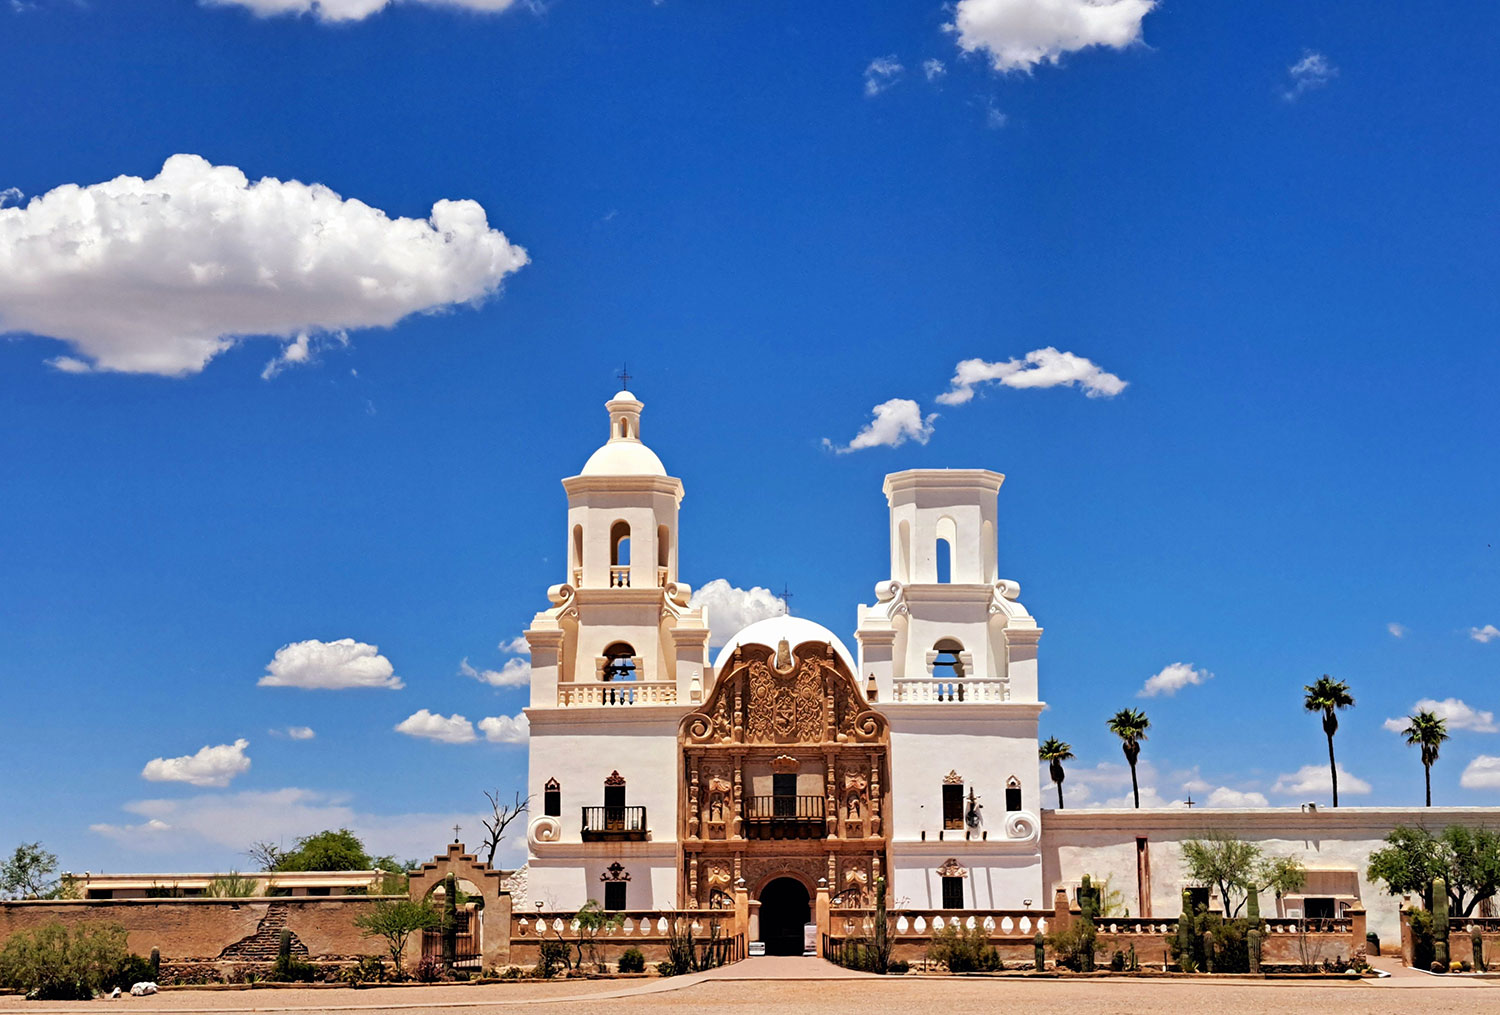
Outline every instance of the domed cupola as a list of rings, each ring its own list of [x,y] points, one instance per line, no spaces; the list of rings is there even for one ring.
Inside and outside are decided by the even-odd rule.
[[[586,476],[667,476],[665,467],[657,455],[640,440],[641,403],[629,390],[622,390],[605,404],[610,416],[610,438],[587,461],[580,474]]]

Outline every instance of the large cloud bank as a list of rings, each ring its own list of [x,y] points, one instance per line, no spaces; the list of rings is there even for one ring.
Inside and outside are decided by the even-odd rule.
[[[482,300],[496,291],[506,275],[527,264],[527,253],[489,225],[483,207],[471,200],[437,201],[427,219],[397,218],[320,185],[266,178],[252,184],[237,167],[212,165],[197,155],[180,154],[170,157],[154,179],[124,176],[100,184],[60,186],[20,207],[0,207],[0,332],[25,332],[66,341],[78,355],[52,359],[52,365],[67,371],[105,370],[178,376],[197,372],[242,336],[271,336],[306,346],[306,335],[392,325],[410,314]]]
[[[784,615],[787,611],[786,601],[768,589],[757,586],[746,589],[733,586],[727,579],[712,579],[694,592],[689,600],[692,608],[707,607],[710,630],[710,645],[716,648],[725,645],[733,635],[753,623],[773,617]]]

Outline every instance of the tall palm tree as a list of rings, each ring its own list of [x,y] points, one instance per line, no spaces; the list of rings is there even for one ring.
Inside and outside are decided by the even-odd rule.
[[[1057,791],[1059,811],[1064,808],[1062,786],[1065,776],[1062,762],[1072,760],[1075,756],[1071,750],[1071,745],[1054,737],[1050,737],[1038,747],[1040,760],[1049,762],[1049,772]]]
[[[1304,707],[1308,712],[1322,713],[1322,726],[1327,738],[1332,782],[1332,805],[1338,807],[1338,793],[1337,772],[1334,754],[1333,739],[1338,727],[1337,711],[1354,705],[1355,701],[1346,682],[1333,680],[1329,675],[1325,674],[1312,685],[1305,685]]]
[[[1140,751],[1140,743],[1147,739],[1146,731],[1150,725],[1150,721],[1142,711],[1135,709],[1122,709],[1107,721],[1107,728],[1122,740],[1122,748],[1130,768],[1135,808],[1140,809],[1140,800],[1137,773],[1137,762]]]
[[[1408,717],[1408,724],[1405,731],[1407,745],[1420,746],[1426,785],[1426,806],[1431,807],[1431,783],[1430,772],[1432,764],[1438,759],[1440,745],[1449,738],[1446,721],[1432,711],[1419,711]]]

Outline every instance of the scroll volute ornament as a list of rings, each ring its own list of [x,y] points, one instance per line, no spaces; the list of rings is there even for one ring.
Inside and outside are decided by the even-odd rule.
[[[936,870],[936,874],[942,877],[967,877],[968,872],[966,868],[962,866],[956,858],[949,858]]]

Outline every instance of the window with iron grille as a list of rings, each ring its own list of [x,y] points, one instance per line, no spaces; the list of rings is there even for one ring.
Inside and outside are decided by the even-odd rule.
[[[942,881],[942,909],[964,909],[964,878],[953,876],[943,876]]]
[[[964,808],[963,785],[959,784],[944,784],[942,788],[943,812],[943,828],[948,829],[960,829],[964,827]]]

